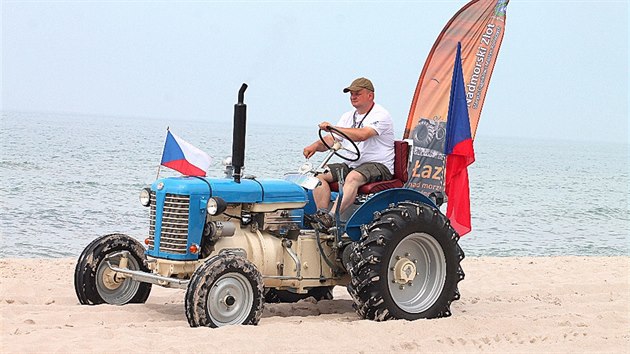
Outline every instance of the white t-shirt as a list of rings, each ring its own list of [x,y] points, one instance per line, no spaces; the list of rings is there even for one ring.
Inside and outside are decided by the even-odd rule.
[[[349,167],[355,168],[364,163],[369,162],[376,162],[381,163],[387,167],[393,175],[394,171],[394,139],[393,121],[388,111],[380,105],[375,103],[372,109],[368,112],[367,116],[358,114],[354,111],[344,113],[337,124],[337,126],[349,128],[353,128],[372,127],[378,134],[364,141],[356,143],[361,155],[359,160],[352,162],[345,161]],[[343,141],[343,145],[348,149],[352,151],[351,143],[347,141]]]

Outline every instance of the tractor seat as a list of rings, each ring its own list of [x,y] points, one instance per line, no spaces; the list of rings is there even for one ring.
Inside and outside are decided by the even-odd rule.
[[[408,179],[408,173],[407,169],[408,165],[409,145],[406,141],[398,140],[394,142],[395,157],[394,160],[394,172],[392,180],[374,182],[366,184],[360,187],[358,191],[359,194],[371,194],[393,188],[401,188]],[[331,190],[338,192],[339,188],[337,181],[330,184]]]

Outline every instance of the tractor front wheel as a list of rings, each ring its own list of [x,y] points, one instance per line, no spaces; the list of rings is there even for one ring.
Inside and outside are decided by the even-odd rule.
[[[191,327],[205,326],[214,328],[229,325],[255,325],[259,322],[263,308],[263,282],[262,275],[252,263],[245,258],[231,253],[222,253],[209,259],[193,273],[185,297],[185,309],[188,322]]]
[[[105,303],[117,305],[123,305],[129,303],[145,303],[151,291],[152,284],[139,282],[116,272],[110,269],[107,262],[116,267],[125,267],[131,270],[149,272],[143,246],[140,242],[129,236],[122,234],[109,234],[96,239],[87,246],[81,254],[75,267],[74,280],[75,291],[80,303],[92,305]]]

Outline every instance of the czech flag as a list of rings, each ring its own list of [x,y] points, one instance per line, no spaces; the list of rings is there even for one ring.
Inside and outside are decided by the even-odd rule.
[[[451,224],[461,237],[471,231],[471,221],[469,187],[469,182],[467,168],[475,159],[465,90],[461,60],[461,44],[458,43],[452,79],[447,121],[445,149],[446,159],[445,191],[448,198],[447,207],[447,216],[450,220]]]
[[[206,171],[211,164],[212,159],[209,155],[167,130],[167,135],[162,156],[161,165],[165,166],[188,176],[206,176]]]

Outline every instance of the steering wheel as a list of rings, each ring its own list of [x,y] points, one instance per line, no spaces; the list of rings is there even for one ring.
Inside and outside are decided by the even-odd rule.
[[[361,155],[359,150],[355,142],[350,139],[347,135],[336,128],[331,126],[328,127],[334,140],[341,142],[335,137],[335,133],[341,136],[350,142],[353,150],[345,148],[343,145],[338,151],[333,148],[334,147],[329,146],[322,135],[322,131],[325,131],[320,128],[318,132],[321,141],[327,149],[334,151],[334,154],[343,159],[350,162],[357,161]],[[339,153],[339,150],[343,150],[347,151],[352,154],[357,156],[355,158],[348,157]]]

